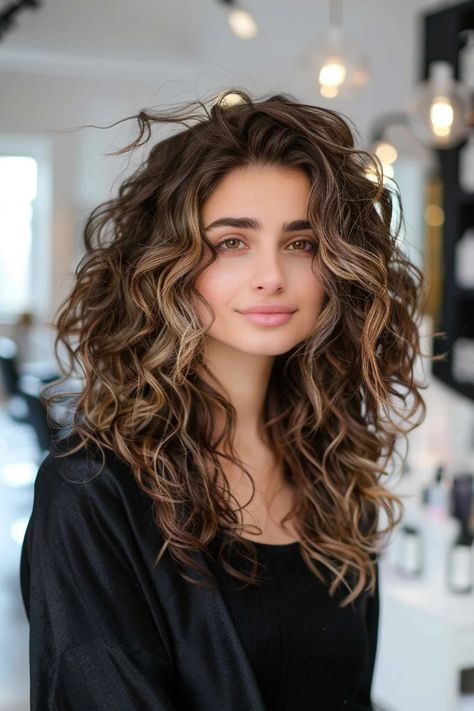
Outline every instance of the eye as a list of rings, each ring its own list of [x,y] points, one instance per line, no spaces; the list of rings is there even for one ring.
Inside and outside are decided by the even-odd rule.
[[[310,245],[311,250],[306,249],[300,250],[301,249],[293,250],[290,251],[300,251],[304,252],[309,251],[315,251],[317,246],[316,242],[312,240],[304,239],[301,238],[292,242],[290,246],[293,245],[298,244],[298,243],[302,244],[306,243],[306,244]]]
[[[232,238],[227,238],[216,244],[216,248],[221,248],[224,244],[233,242],[236,243],[241,242],[243,241],[239,239],[234,237],[230,237]],[[238,251],[236,250],[231,248],[230,250],[228,249],[223,251]]]
[[[239,252],[240,250],[236,248],[239,242],[243,245],[243,241],[237,237],[225,237],[227,238],[222,240],[216,244],[217,249],[221,249],[225,252]],[[290,247],[294,245],[309,245],[309,249],[291,249],[290,252],[314,252],[318,246],[314,240],[304,239],[301,238],[293,241],[290,245]],[[227,247],[223,246],[227,244]]]

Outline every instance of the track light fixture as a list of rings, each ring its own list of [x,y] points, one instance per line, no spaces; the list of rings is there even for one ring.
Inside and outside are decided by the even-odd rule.
[[[17,0],[8,4],[0,11],[0,38],[9,30],[14,27],[16,16],[23,10],[27,8],[34,9],[38,9],[41,5],[41,0]]]

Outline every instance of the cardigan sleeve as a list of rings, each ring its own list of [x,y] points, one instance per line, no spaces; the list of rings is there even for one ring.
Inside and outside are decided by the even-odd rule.
[[[355,696],[353,711],[372,711],[374,709],[371,698],[371,690],[377,649],[380,605],[379,590],[379,569],[377,558],[375,558],[376,584],[373,595],[368,595],[365,613],[365,624],[367,632],[368,644],[368,658],[364,671],[361,684]]]
[[[153,610],[136,572],[140,552],[133,549],[133,538],[122,501],[108,472],[104,469],[93,482],[69,481],[66,475],[67,466],[49,454],[43,462],[36,477],[33,508],[22,546],[20,569],[21,590],[30,628],[30,707],[32,711],[102,711],[106,709],[171,711],[175,708],[172,691],[174,675],[173,664],[157,621],[157,610]]]

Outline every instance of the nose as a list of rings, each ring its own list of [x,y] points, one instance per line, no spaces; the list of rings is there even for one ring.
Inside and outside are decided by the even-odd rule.
[[[284,265],[284,260],[281,254],[275,249],[270,248],[266,249],[262,249],[259,254],[255,253],[255,257],[252,261],[252,287],[263,287],[269,290],[280,288],[285,285],[287,278]]]

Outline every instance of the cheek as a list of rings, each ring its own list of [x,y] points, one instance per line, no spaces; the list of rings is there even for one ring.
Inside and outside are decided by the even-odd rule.
[[[323,302],[324,296],[324,291],[322,286],[318,283],[315,290],[315,302],[317,303],[318,311],[321,307]]]
[[[324,297],[324,293],[322,285],[314,273],[310,272],[305,275],[299,282],[300,292],[306,304],[314,305],[315,310],[319,310]]]
[[[235,287],[242,281],[237,278],[236,272],[227,271],[220,269],[214,269],[210,268],[206,272],[202,274],[196,282],[196,288],[202,296],[203,296],[211,303],[215,302],[222,303],[226,301],[226,295],[231,296],[234,292]]]
[[[221,306],[232,302],[235,291],[235,275],[226,274],[221,271],[209,269],[198,277],[195,283],[195,288],[198,292],[210,305],[217,318]],[[207,306],[195,296],[194,301],[197,314],[201,324],[208,325],[212,317]]]

